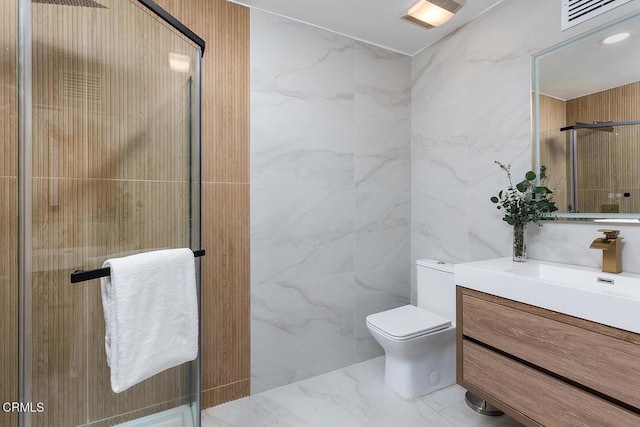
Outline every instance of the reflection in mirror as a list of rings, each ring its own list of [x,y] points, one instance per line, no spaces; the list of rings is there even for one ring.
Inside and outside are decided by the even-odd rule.
[[[534,57],[534,109],[536,168],[546,165],[561,217],[584,218],[640,218],[640,121],[640,14],[542,52]],[[618,43],[607,44],[603,42],[608,36],[625,32],[631,35]]]

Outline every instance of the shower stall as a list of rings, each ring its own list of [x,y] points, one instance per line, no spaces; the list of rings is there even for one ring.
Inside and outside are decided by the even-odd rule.
[[[3,404],[0,419],[1,426],[98,426],[125,425],[200,426],[200,364],[198,360],[164,371],[121,393],[111,391],[104,341],[104,321],[99,280],[70,283],[73,271],[98,269],[106,259],[157,249],[185,247],[200,249],[200,65],[205,42],[151,0],[3,0],[0,5],[3,26],[0,30],[0,123],[2,158],[0,162],[0,312],[0,400]],[[200,258],[196,258],[198,287]]]
[[[638,194],[640,179],[640,172],[637,167],[639,155],[637,145],[640,134],[640,121],[595,121],[591,123],[578,123],[560,128],[540,132],[540,164],[545,166],[554,186],[554,196],[560,212],[590,214],[607,214],[614,218],[619,214],[624,215],[640,212],[640,201]]]

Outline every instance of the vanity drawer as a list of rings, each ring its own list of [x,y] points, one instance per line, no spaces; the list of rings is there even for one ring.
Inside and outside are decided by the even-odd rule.
[[[531,421],[528,425],[561,426],[596,426],[601,427],[610,426],[615,427],[640,425],[640,416],[634,413],[571,385],[465,339],[463,343],[463,379],[478,386],[499,401],[503,402],[516,411],[527,416]]]
[[[518,308],[530,306],[507,300],[508,304],[500,304],[500,297],[490,297],[494,302],[482,299],[482,293],[462,294],[462,334],[565,378],[632,406],[640,409],[640,346],[602,333],[586,329],[545,317],[544,312],[553,313],[540,309],[534,314]],[[599,331],[603,331],[603,325],[595,324]]]

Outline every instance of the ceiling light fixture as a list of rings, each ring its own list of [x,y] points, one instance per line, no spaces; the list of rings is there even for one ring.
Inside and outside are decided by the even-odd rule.
[[[420,0],[410,8],[406,14],[402,18],[430,29],[442,25],[452,18],[457,11],[464,5],[465,0],[460,0],[456,1],[452,0]]]
[[[631,34],[628,32],[620,32],[622,33],[617,33],[607,37],[601,41],[604,44],[612,44],[620,42],[629,38]]]

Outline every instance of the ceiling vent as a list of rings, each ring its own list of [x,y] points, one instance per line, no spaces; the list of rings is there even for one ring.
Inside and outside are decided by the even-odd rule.
[[[562,0],[562,6],[561,29],[563,31],[608,11],[623,4],[627,3],[632,0]]]

